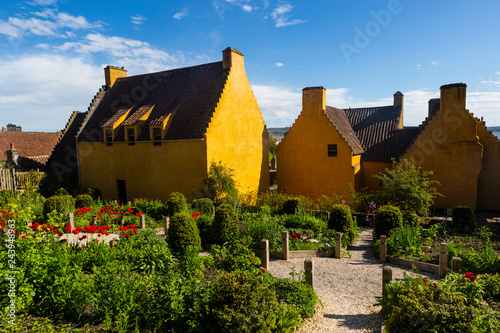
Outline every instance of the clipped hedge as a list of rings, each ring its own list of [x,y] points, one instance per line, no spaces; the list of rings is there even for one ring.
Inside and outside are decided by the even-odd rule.
[[[296,198],[291,198],[287,200],[286,200],[283,205],[283,213],[286,214],[292,215],[301,213],[303,209],[302,203],[300,199]]]
[[[333,229],[339,232],[344,233],[348,233],[353,227],[353,220],[350,208],[346,205],[342,204],[337,204],[332,206],[332,209],[330,213],[330,218],[328,222],[328,229]]]
[[[382,235],[388,236],[390,230],[400,227],[402,227],[403,223],[402,215],[400,209],[397,207],[389,205],[381,206],[377,211],[375,217],[375,238],[378,239]]]
[[[201,214],[212,215],[214,214],[214,206],[213,201],[209,198],[199,198],[201,199],[197,199],[193,200],[191,205],[192,209],[197,211],[201,213]]]
[[[198,228],[195,221],[188,213],[184,212],[180,212],[173,215],[170,219],[170,223],[167,235],[168,244],[171,249],[176,252],[182,252],[189,246],[201,247],[201,241]]]
[[[91,196],[87,194],[82,194],[84,195],[80,195],[75,198],[75,208],[78,209],[84,207],[90,207],[93,201]]]
[[[237,217],[233,207],[228,204],[222,204],[215,209],[215,214],[212,225],[212,240],[217,244],[221,245],[226,242],[233,240],[237,237],[239,230],[238,226]]]
[[[73,197],[70,195],[55,195],[50,197],[45,201],[43,209],[43,214],[46,219],[48,214],[54,211],[60,214],[66,214],[74,211],[75,207],[73,206],[75,205]]]
[[[452,220],[450,224],[450,228],[454,233],[465,234],[471,234],[476,230],[477,224],[473,210],[469,207],[465,206],[458,206],[453,209]]]
[[[178,192],[172,192],[169,196],[169,198],[166,204],[167,205],[167,209],[166,211],[168,216],[170,217],[174,216],[174,214],[182,212],[187,210],[187,202],[185,197],[182,193]]]
[[[237,271],[223,274],[213,286],[213,292],[204,309],[203,317],[205,322],[203,323],[204,331],[209,332],[239,333],[242,332],[273,332],[276,324],[276,313],[279,307],[276,295],[274,291],[261,283],[255,274],[247,271]]]

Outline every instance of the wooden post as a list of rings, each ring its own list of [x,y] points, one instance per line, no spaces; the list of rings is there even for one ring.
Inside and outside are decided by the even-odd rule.
[[[441,278],[445,277],[448,269],[447,265],[447,261],[448,247],[446,243],[441,243],[440,245],[439,264],[439,277]]]
[[[331,220],[330,219],[330,211],[327,211],[327,221]]]
[[[385,263],[387,260],[387,250],[386,235],[381,235],[380,240],[380,261],[381,263]]]
[[[73,213],[68,213],[68,223],[71,227],[72,230],[74,227],[74,217]]]
[[[335,236],[335,258],[341,259],[342,256],[341,251],[342,247],[341,246],[342,233],[338,232],[337,232]]]
[[[94,217],[92,217],[92,224],[97,225],[97,219],[94,215]]]
[[[462,262],[461,258],[457,257],[452,257],[451,264],[451,271],[454,272],[458,273],[461,272],[462,266]]]
[[[383,286],[382,291],[382,296],[385,297],[387,292],[385,286],[390,282],[392,282],[392,269],[388,267],[384,267],[383,269],[382,276],[382,282]]]
[[[265,239],[264,239],[260,241],[261,255],[261,264],[264,269],[268,270],[269,264],[269,241]]]
[[[122,226],[125,224],[125,218],[122,214],[120,222]]]
[[[146,229],[146,224],[145,217],[144,215],[140,215],[140,228],[142,229]]]
[[[169,218],[167,215],[164,219],[164,232],[165,236],[167,235],[169,227]]]
[[[314,290],[313,273],[313,259],[306,259],[304,262],[305,280],[307,284],[309,284]]]
[[[287,260],[289,260],[289,232],[287,231],[283,231],[282,234],[282,259]]]

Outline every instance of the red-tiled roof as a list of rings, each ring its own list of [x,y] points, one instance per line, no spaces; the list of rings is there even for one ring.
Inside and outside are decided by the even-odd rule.
[[[325,112],[328,117],[332,123],[346,141],[352,150],[354,155],[363,154],[364,150],[358,138],[354,132],[344,110],[335,108],[333,107],[327,106]]]
[[[164,139],[169,140],[194,139],[202,139],[204,134],[222,93],[229,69],[223,69],[222,61],[202,65],[148,74],[119,78],[106,93],[78,136],[78,141],[97,142],[103,142],[102,125],[108,122],[120,109],[132,107],[131,113],[132,115],[143,106],[155,105],[141,132],[145,134],[150,124],[157,124],[171,113],[170,124]],[[123,130],[119,129],[114,141],[123,140]],[[139,134],[138,140],[149,136]]]
[[[19,150],[20,156],[27,157],[50,155],[55,146],[62,134],[59,132],[55,133],[51,132],[29,132],[7,131],[0,131],[0,160],[4,161],[7,160],[6,150],[10,149],[10,145],[13,144],[15,149]]]
[[[20,156],[17,161],[18,167],[25,171],[32,170],[36,170],[43,171],[48,161],[50,156],[48,155],[43,155],[45,156],[28,157],[24,157]]]

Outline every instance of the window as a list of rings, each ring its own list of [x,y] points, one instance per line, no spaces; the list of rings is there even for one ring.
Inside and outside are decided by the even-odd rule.
[[[161,134],[161,128],[153,128],[153,137],[154,145],[159,145],[163,144],[161,142],[162,139]]]
[[[135,133],[134,129],[127,129],[127,134],[128,140],[127,140],[129,145],[135,145]]]
[[[112,145],[112,130],[108,129],[106,130],[105,131],[105,139],[108,146]]]
[[[337,155],[337,144],[328,144],[328,156],[331,157],[336,157]]]

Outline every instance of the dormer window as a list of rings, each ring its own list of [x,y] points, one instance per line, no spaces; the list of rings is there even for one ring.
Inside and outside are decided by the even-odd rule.
[[[328,156],[331,157],[337,157],[337,144],[328,144]]]
[[[106,129],[105,132],[105,140],[107,145],[110,146],[112,145],[112,138],[113,140],[112,134],[112,130],[110,129]]]
[[[160,127],[156,127],[152,129],[153,143],[154,141],[153,145],[160,145],[162,144],[161,139],[162,141],[161,129]]]
[[[135,145],[135,130],[133,128],[129,128],[128,130],[127,128],[127,140],[129,145]]]

